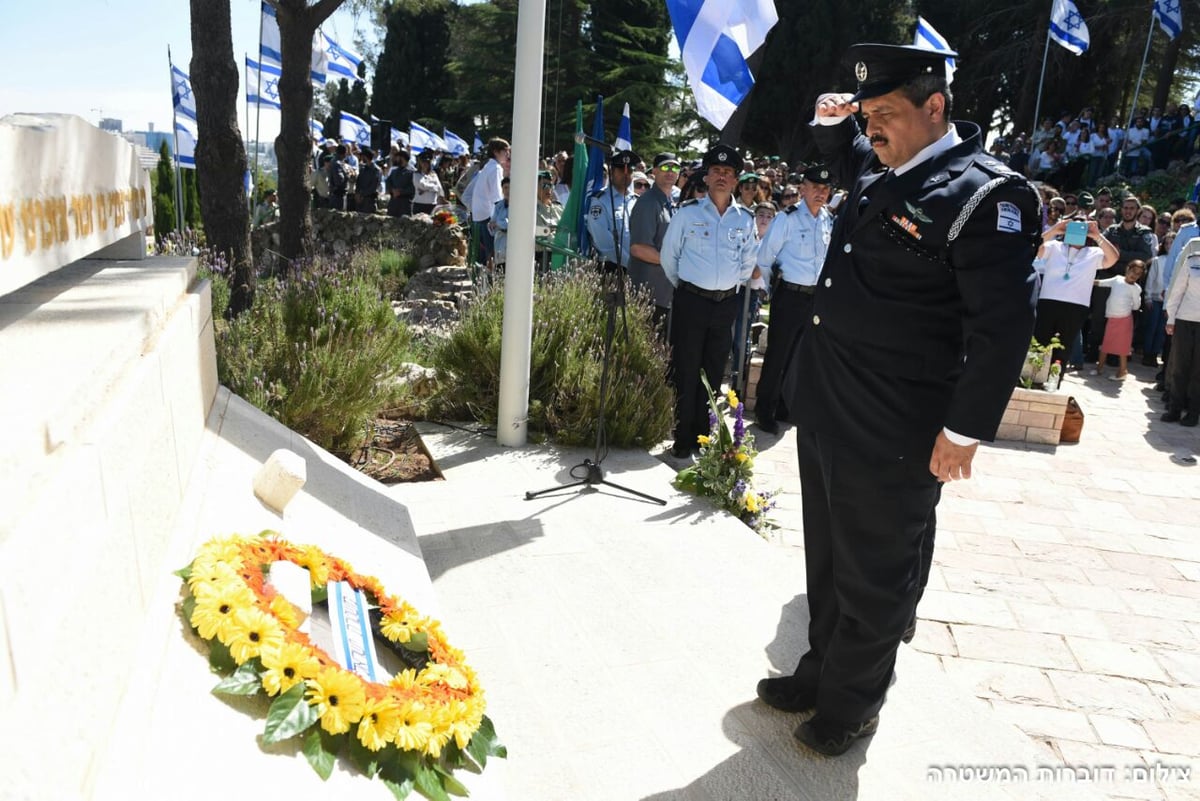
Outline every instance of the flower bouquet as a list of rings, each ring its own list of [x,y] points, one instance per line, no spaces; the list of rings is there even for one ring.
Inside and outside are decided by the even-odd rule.
[[[457,225],[459,221],[453,211],[446,208],[442,208],[434,211],[432,218],[435,225],[446,226]]]
[[[744,406],[731,388],[719,402],[705,375],[700,373],[708,397],[710,434],[699,436],[700,455],[694,463],[677,474],[674,483],[680,489],[711,498],[722,508],[729,511],[758,532],[771,525],[765,514],[774,506],[773,493],[757,491],[753,485],[753,463],[757,455],[753,435],[747,432],[744,419]],[[722,405],[733,414],[733,428],[731,432]]]
[[[272,697],[262,738],[264,746],[299,737],[304,757],[323,780],[331,775],[336,758],[344,752],[367,777],[378,777],[399,800],[415,789],[432,801],[448,801],[448,794],[466,795],[466,789],[452,774],[458,768],[480,772],[490,756],[507,756],[484,709],[483,693],[462,652],[449,645],[437,621],[420,615],[411,605],[386,592],[376,577],[358,575],[347,563],[312,546],[291,544],[269,531],[257,535],[216,538],[203,545],[191,564],[177,572],[187,586],[181,609],[184,618],[208,645],[210,665],[224,677],[213,690],[217,694]],[[272,563],[288,561],[308,570],[313,604],[326,602],[329,582],[343,582],[365,594],[373,627],[406,667],[389,680],[371,681],[343,667],[299,629],[303,613],[266,580]]]

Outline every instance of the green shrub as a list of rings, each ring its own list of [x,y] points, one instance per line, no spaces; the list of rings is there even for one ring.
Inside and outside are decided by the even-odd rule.
[[[565,445],[585,445],[594,443],[607,312],[600,278],[593,272],[578,271],[558,274],[539,281],[534,292],[529,395],[529,428],[532,434],[544,434]],[[628,293],[624,314],[617,308],[616,332],[611,360],[605,422],[608,443],[616,447],[649,447],[667,438],[673,419],[674,393],[665,381],[667,353],[651,331],[652,303],[643,293]],[[433,412],[450,417],[467,417],[495,425],[498,402],[504,289],[497,288],[481,296],[465,313],[458,327],[432,350],[432,364],[438,371],[438,391],[433,401]]]
[[[229,322],[217,318],[216,338],[220,381],[248,401],[326,449],[342,453],[360,440],[365,426],[393,395],[391,385],[404,361],[409,338],[406,326],[396,320],[389,302],[380,296],[378,273],[364,267],[362,263],[339,264],[328,258],[298,263],[281,278],[260,279],[252,309]],[[219,269],[212,272],[214,284],[226,280]]]
[[[419,270],[419,259],[414,253],[388,248],[384,248],[379,250],[366,250],[357,252],[353,257],[355,263],[365,267],[377,270],[380,277],[380,288],[386,298],[401,299],[409,279]]]

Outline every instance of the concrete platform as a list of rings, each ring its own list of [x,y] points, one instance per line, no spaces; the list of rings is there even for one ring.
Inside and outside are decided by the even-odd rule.
[[[491,438],[426,424],[421,434],[447,480],[398,486],[388,492],[411,511],[448,632],[466,649],[488,691],[489,709],[511,754],[504,774],[509,797],[543,801],[699,801],[971,799],[1084,799],[1105,797],[1089,786],[1063,781],[1034,781],[1038,766],[1056,769],[1063,763],[947,676],[937,656],[904,647],[897,669],[897,677],[877,735],[837,760],[813,756],[791,738],[798,717],[776,712],[755,701],[754,684],[763,676],[791,670],[806,645],[803,552],[767,541],[709,504],[671,489],[672,468],[647,453],[613,451],[603,463],[608,479],[668,500],[663,508],[608,487],[573,489],[526,501],[523,493],[570,481],[569,470],[592,453],[540,447],[517,450],[499,448]],[[1026,767],[1031,777],[1027,783],[985,781],[945,782],[941,768]]]

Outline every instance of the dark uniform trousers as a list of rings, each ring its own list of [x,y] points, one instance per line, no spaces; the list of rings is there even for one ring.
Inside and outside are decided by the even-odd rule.
[[[795,674],[805,685],[818,687],[816,713],[832,721],[853,725],[878,714],[890,682],[901,638],[911,621],[928,575],[932,558],[934,517],[942,486],[925,464],[906,459],[878,460],[864,456],[858,449],[819,433],[797,429],[797,449],[801,482],[808,605],[810,610],[809,651],[803,655]]]
[[[806,323],[812,316],[812,288],[794,289],[780,282],[772,296],[770,321],[767,331],[768,345],[755,395],[755,415],[759,420],[771,421],[780,416],[778,407],[784,369],[791,360],[792,350],[803,332]]]
[[[681,285],[674,291],[670,328],[670,342],[672,349],[670,374],[676,389],[676,424],[674,435],[676,446],[697,446],[697,436],[709,434],[707,397],[700,379],[701,368],[715,392],[719,392],[725,365],[733,343],[732,327],[741,303],[741,294],[734,292],[719,300],[697,294]]]

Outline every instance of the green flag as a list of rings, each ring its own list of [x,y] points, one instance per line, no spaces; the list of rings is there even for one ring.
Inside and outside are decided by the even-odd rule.
[[[567,250],[577,254],[580,240],[578,228],[581,223],[586,187],[586,179],[588,164],[588,151],[583,139],[583,112],[582,101],[577,101],[576,126],[577,135],[573,155],[574,161],[570,193],[562,214],[554,242],[556,249],[552,258],[552,269],[557,270],[561,269],[566,258],[563,251]]]

